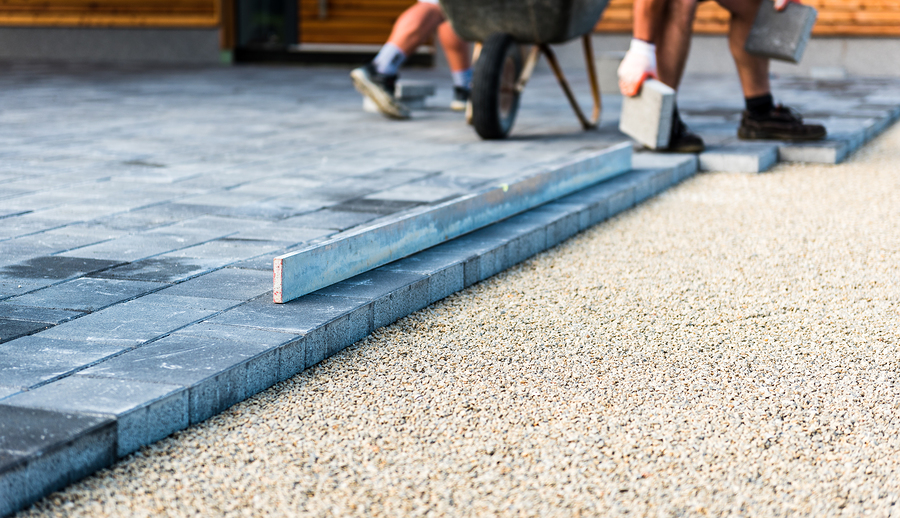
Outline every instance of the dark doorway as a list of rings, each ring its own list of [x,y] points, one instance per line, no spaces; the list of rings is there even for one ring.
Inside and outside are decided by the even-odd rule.
[[[256,51],[286,51],[289,47],[298,43],[299,39],[298,7],[297,0],[236,0],[236,43],[238,49]]]

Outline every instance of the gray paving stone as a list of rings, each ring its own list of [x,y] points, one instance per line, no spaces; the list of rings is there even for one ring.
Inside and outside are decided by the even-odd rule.
[[[145,304],[156,306],[171,306],[188,309],[195,310],[214,312],[222,311],[235,306],[244,302],[244,300],[207,297],[186,296],[170,294],[167,289],[162,291],[143,296],[135,300]]]
[[[269,262],[269,271],[261,271],[233,268],[225,268],[208,273],[183,282],[159,292],[162,295],[174,295],[235,300],[249,300],[272,290],[271,262]]]
[[[817,12],[815,8],[794,3],[788,3],[787,7],[781,12],[775,11],[774,3],[764,2],[760,6],[755,21],[747,38],[745,47],[747,51],[754,55],[796,63],[800,62],[817,18]]]
[[[640,92],[636,96],[623,98],[619,127],[620,131],[633,138],[638,142],[651,149],[662,149],[668,147],[672,124],[675,105],[675,90],[655,79],[649,79],[644,82]]]
[[[102,271],[123,263],[123,261],[113,261],[76,257],[49,256],[35,257],[19,264],[9,265],[0,269],[0,276],[11,278],[31,280],[41,279],[60,280],[83,276],[93,272]]]
[[[193,235],[186,233],[176,234],[142,233],[121,237],[61,254],[65,257],[73,256],[116,261],[122,263],[136,261],[191,246],[211,238],[207,235]]]
[[[146,445],[157,441],[178,430],[186,428],[189,422],[188,407],[188,392],[183,386],[127,380],[83,377],[75,375],[5,399],[3,404],[26,408],[37,408],[72,413],[110,414],[116,418],[117,438],[117,456],[122,457]]]
[[[366,300],[346,297],[311,294],[286,304],[274,304],[269,297],[262,297],[209,319],[210,323],[238,326],[304,335],[305,347],[305,363],[307,367],[318,363],[328,356],[367,335],[374,329],[374,303]],[[382,315],[390,315],[390,300],[383,302]],[[391,317],[382,317],[386,320]]]
[[[167,285],[162,283],[113,279],[91,278],[80,278],[49,287],[24,295],[8,299],[3,302],[11,304],[81,311],[95,311],[114,304],[158,290]]]
[[[82,376],[99,377],[162,383],[187,387],[189,392],[190,424],[200,422],[226,409],[234,404],[275,383],[278,376],[279,350],[268,345],[188,335],[172,335],[155,342],[125,353],[82,372]]]
[[[834,164],[842,162],[848,156],[851,151],[848,143],[844,141],[826,140],[826,141],[814,143],[782,143],[778,145],[779,160],[790,162],[801,162]]]
[[[42,496],[67,485],[112,463],[116,457],[116,433],[114,421],[106,417],[70,414],[0,405],[0,515],[5,516],[23,508]]]
[[[0,318],[0,343],[8,342],[17,338],[48,329],[54,324],[29,321]]]
[[[728,145],[708,146],[706,150],[699,154],[699,167],[703,171],[750,173],[760,173],[769,170],[778,160],[778,148],[776,144],[738,143]]]
[[[356,211],[342,211],[330,209],[324,209],[282,220],[278,224],[304,228],[319,229],[345,230],[372,220],[381,216],[381,214]]]
[[[184,308],[176,305],[146,303],[138,299],[120,304],[69,322],[64,323],[42,332],[41,336],[48,338],[104,343],[115,345],[134,346],[159,337],[192,323],[196,322],[217,312],[213,310]]]
[[[222,267],[222,261],[212,261],[196,258],[180,258],[159,256],[155,258],[147,259],[114,268],[92,275],[92,277],[100,278],[173,283],[185,280]]]
[[[250,343],[263,344],[278,348],[279,352],[278,369],[278,381],[282,381],[300,372],[306,368],[306,343],[312,340],[295,334],[267,331],[238,326],[222,325],[203,322],[188,326],[173,334],[178,335],[186,335]]]
[[[4,386],[0,385],[0,400],[1,400],[17,393],[21,392],[21,388]]]
[[[89,365],[121,352],[124,347],[109,344],[71,341],[46,338],[39,335],[24,336],[0,345],[0,385],[15,387],[26,389],[72,374]]]
[[[5,303],[0,303],[0,318],[53,324],[57,324],[86,314],[80,311],[62,310],[43,307],[28,306]]]
[[[392,263],[381,268],[386,271],[407,272],[429,276],[428,303],[433,303],[464,289],[464,263],[456,260],[446,254],[437,253],[427,250],[408,258]]]

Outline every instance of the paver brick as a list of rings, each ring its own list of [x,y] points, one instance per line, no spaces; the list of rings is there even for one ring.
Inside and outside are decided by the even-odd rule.
[[[28,388],[71,374],[86,366],[123,351],[123,347],[101,343],[85,343],[47,338],[42,333],[18,338],[0,345],[0,384],[13,387]]]
[[[781,12],[775,11],[774,2],[765,1],[761,4],[745,44],[746,51],[754,55],[796,63],[800,62],[808,42],[817,17],[817,10],[812,7],[789,2],[786,8]]]
[[[649,79],[644,82],[640,92],[635,97],[623,97],[619,128],[622,132],[651,149],[662,149],[668,147],[674,113],[675,101],[675,91],[666,85],[654,79]]]
[[[106,417],[70,414],[0,405],[0,515],[6,516],[24,507],[45,494],[63,487],[112,463],[116,456],[116,433],[114,421]]]
[[[188,391],[183,386],[119,379],[86,377],[76,375],[68,377],[6,399],[3,404],[26,408],[36,408],[71,413],[109,414],[116,418],[117,438],[117,455],[121,457],[167,436],[173,432],[188,427]]]
[[[167,284],[151,282],[95,278],[79,278],[16,297],[7,299],[3,302],[11,304],[82,311],[96,311],[105,307],[163,288]]]
[[[10,319],[4,318],[0,318],[0,343],[8,342],[17,338],[31,334],[42,330],[49,329],[53,324],[38,322]]]
[[[0,303],[0,318],[53,324],[57,324],[86,314],[80,311],[62,310],[43,307],[28,306],[5,303]]]
[[[276,382],[278,373],[278,349],[268,345],[187,335],[172,335],[123,354],[83,371],[84,376],[134,380],[183,386],[189,389],[190,419],[191,424],[203,421],[251,395],[261,387],[268,387]]]
[[[699,166],[702,171],[752,173],[760,173],[768,170],[778,162],[778,146],[774,144],[757,144],[743,143],[739,145],[708,146],[705,151],[699,154]]]

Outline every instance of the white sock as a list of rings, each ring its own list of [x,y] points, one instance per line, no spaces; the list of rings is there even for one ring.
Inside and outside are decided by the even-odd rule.
[[[378,73],[388,75],[396,75],[400,67],[407,57],[400,48],[391,43],[386,43],[381,49],[374,59],[373,63]]]
[[[471,84],[473,73],[471,66],[470,68],[460,71],[452,71],[452,77],[453,85],[457,87],[462,87],[467,89],[471,89]]]

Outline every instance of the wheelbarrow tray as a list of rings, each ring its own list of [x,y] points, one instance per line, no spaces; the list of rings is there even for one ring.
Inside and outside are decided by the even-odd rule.
[[[441,5],[454,30],[465,40],[483,42],[493,33],[508,33],[519,43],[532,44],[547,44],[562,43],[590,33],[594,28],[608,4],[610,0],[440,0]]]

